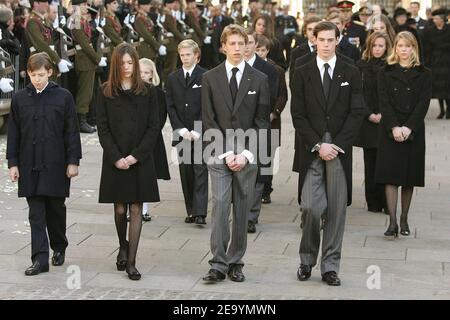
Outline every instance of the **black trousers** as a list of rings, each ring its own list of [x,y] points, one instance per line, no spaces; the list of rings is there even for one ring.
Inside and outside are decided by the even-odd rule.
[[[182,187],[187,214],[191,216],[207,216],[208,194],[208,170],[206,164],[179,164],[179,168]]]
[[[48,236],[50,240],[50,246],[53,251],[64,252],[68,245],[68,242],[66,236],[66,213],[65,198],[41,196],[34,197],[28,197],[27,200],[29,208],[29,219],[31,230],[31,241],[32,253],[31,258],[32,262],[37,260],[43,265],[48,264],[49,258],[49,245]]]
[[[375,183],[375,172],[376,160],[377,148],[363,148],[364,157],[365,179],[365,196],[367,204],[368,210],[375,211],[379,211],[386,207],[386,203],[384,189],[384,185],[379,184]]]

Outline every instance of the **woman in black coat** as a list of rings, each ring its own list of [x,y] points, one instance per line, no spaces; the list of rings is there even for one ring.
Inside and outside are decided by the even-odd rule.
[[[142,202],[159,202],[159,194],[156,173],[153,158],[153,151],[160,130],[158,108],[152,108],[148,106],[157,106],[157,96],[155,88],[143,82],[140,77],[139,60],[136,50],[131,45],[124,43],[116,47],[113,53],[108,81],[103,86],[99,92],[99,102],[97,106],[97,120],[99,140],[103,149],[103,158],[99,197],[99,203],[114,203],[115,221],[120,245],[120,249],[117,258],[117,270],[125,270],[131,280],[139,280],[141,276],[135,266],[135,261],[142,224]],[[130,211],[129,242],[126,241],[127,214],[128,206]]]
[[[365,195],[368,211],[375,212],[381,212],[385,208],[384,189],[384,185],[376,184],[374,179],[375,171],[379,123],[381,119],[381,114],[379,108],[379,104],[377,80],[377,75],[381,68],[386,65],[386,58],[390,53],[392,45],[387,34],[382,32],[374,32],[367,38],[364,52],[361,60],[356,63],[361,72],[363,83],[363,94],[367,112],[364,119],[358,138],[355,145],[363,148],[364,153],[365,183]]]
[[[400,226],[402,235],[409,235],[410,231],[407,221],[414,186],[424,186],[425,161],[425,126],[424,119],[428,110],[431,97],[431,71],[420,64],[417,42],[412,34],[408,32],[401,32],[396,37],[393,52],[388,59],[388,65],[379,72],[378,81],[378,88],[379,104],[382,116],[379,135],[375,179],[377,183],[385,184],[385,188],[387,209],[390,216],[390,222],[389,227],[385,233],[386,238],[395,238],[398,234],[398,227],[396,217],[398,187],[401,186],[401,207]]]
[[[432,12],[434,25],[426,31],[424,38],[425,46],[425,63],[427,67],[431,68],[432,72],[432,98],[437,98],[440,106],[440,113],[437,119],[442,119],[445,114],[446,119],[450,119],[450,25],[446,24],[446,11],[443,9],[439,9]],[[447,105],[447,109],[445,113],[444,100]]]

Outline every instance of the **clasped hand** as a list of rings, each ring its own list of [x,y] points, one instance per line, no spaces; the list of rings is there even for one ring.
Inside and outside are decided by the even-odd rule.
[[[122,158],[117,161],[116,160],[115,167],[122,170],[126,170],[130,168],[130,167],[138,162],[136,158],[131,155],[130,155],[125,158]]]
[[[412,130],[407,127],[403,126],[401,127],[394,127],[392,130],[393,137],[395,141],[400,142],[406,141],[410,135],[412,131]]]
[[[335,159],[338,155],[340,148],[337,146],[333,144],[326,143],[322,143],[319,150],[319,155],[321,159],[325,161],[329,161]]]
[[[234,154],[227,156],[225,159],[226,163],[230,170],[237,172],[237,171],[241,171],[246,165],[248,161],[246,157],[244,155],[240,154],[234,155],[236,154]]]

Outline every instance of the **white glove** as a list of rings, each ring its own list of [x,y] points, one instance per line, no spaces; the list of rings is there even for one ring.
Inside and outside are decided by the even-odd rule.
[[[62,59],[61,60],[58,64],[58,68],[61,73],[64,73],[69,72],[69,67],[73,66],[72,65],[72,63],[66,60]]]
[[[14,89],[12,86],[12,85],[14,82],[14,80],[13,79],[5,78],[1,78],[0,81],[0,90],[4,93],[8,93],[14,90]]]
[[[130,23],[130,14],[126,14],[128,15],[124,18],[124,24],[129,25]]]
[[[102,57],[98,65],[100,67],[106,67],[107,65],[107,59],[106,57]]]
[[[63,14],[60,18],[60,24],[61,26],[65,26],[67,22],[66,19],[66,18]]]
[[[167,54],[167,50],[165,46],[163,45],[161,45],[158,51],[159,51],[159,55],[162,56],[168,55]]]
[[[207,44],[211,44],[211,36],[206,36],[204,40],[204,43]]]
[[[100,22],[100,26],[103,28],[106,24],[106,19],[104,16]]]
[[[53,22],[52,26],[53,26],[54,29],[57,29],[59,26],[59,22],[57,17]]]

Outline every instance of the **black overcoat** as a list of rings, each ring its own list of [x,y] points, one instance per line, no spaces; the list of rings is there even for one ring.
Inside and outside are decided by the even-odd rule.
[[[424,119],[429,108],[432,87],[431,82],[431,71],[423,66],[419,66],[405,70],[397,64],[387,66],[381,70],[378,76],[379,103],[382,116],[380,126],[375,177],[377,183],[388,184],[410,187],[415,186],[424,186],[425,158],[425,126]],[[406,126],[412,130],[412,140],[397,143],[392,137],[392,128],[398,126]]]
[[[146,94],[135,95],[131,90],[120,90],[118,95],[110,98],[104,96],[102,88],[99,88],[97,108],[97,122],[99,139],[103,150],[103,158],[99,197],[99,203],[155,202],[160,201],[153,155],[154,149],[160,130],[156,88],[146,84]],[[115,162],[130,155],[134,156],[139,161],[127,170],[122,170],[115,167]]]
[[[17,92],[12,98],[10,115],[8,124],[7,151],[8,167],[18,166],[20,176],[18,182],[18,197],[50,196],[55,197],[69,197],[70,179],[66,177],[67,164],[78,165],[82,155],[78,121],[75,109],[73,97],[69,91],[60,87],[55,82],[50,82],[42,93],[37,94],[36,90],[32,84]]]

